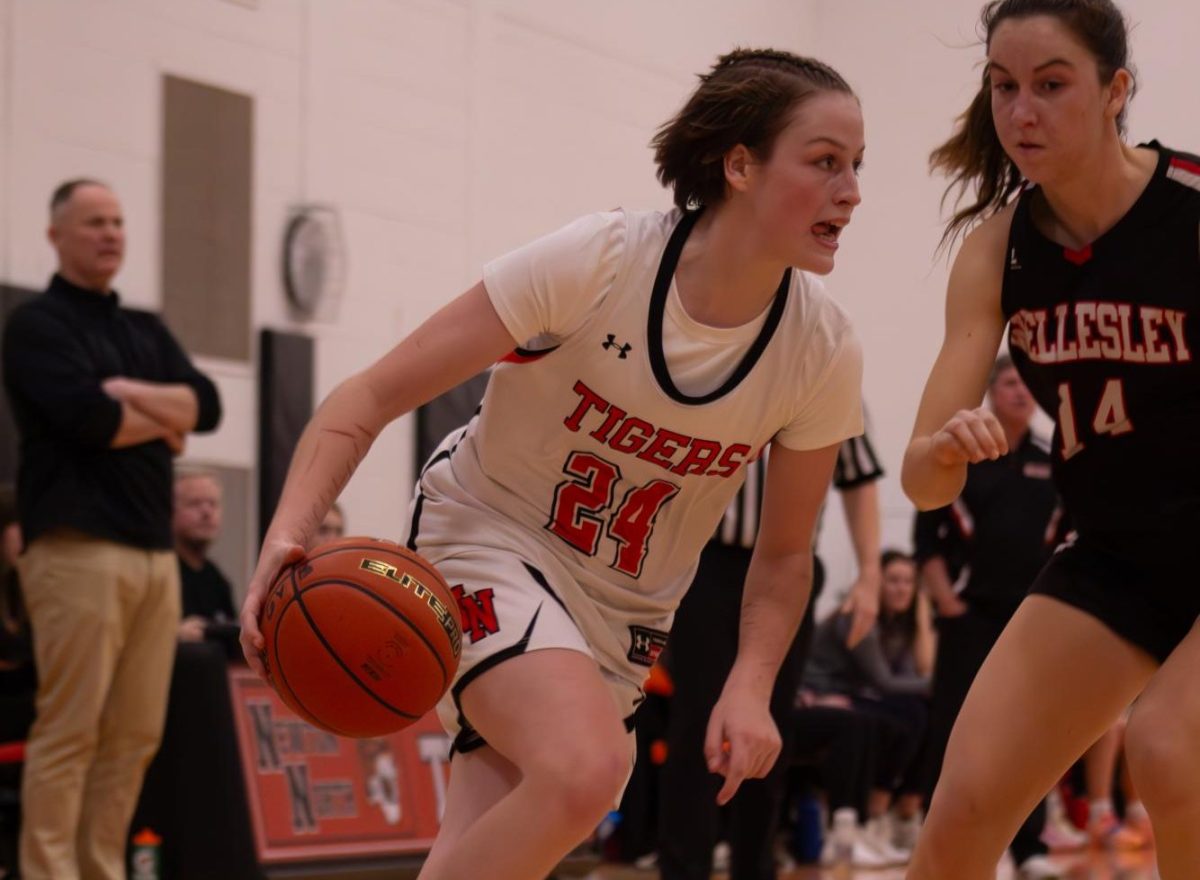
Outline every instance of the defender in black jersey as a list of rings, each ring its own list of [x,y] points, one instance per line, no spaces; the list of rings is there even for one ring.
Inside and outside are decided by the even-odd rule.
[[[950,275],[945,340],[925,391],[902,471],[905,489],[921,509],[942,506],[960,493],[967,464],[1000,457],[1008,447],[995,417],[978,406],[992,360],[1005,332],[1017,367],[1042,406],[1055,417],[1053,474],[1080,537],[1050,560],[975,679],[951,737],[944,768],[909,878],[991,879],[997,859],[1033,805],[1136,698],[1127,729],[1126,756],[1154,826],[1162,880],[1200,877],[1200,683],[1200,582],[1200,328],[1200,159],[1153,143],[1131,148],[1120,138],[1124,109],[1133,92],[1124,19],[1111,0],[993,0],[983,11],[988,53],[982,87],[952,138],[932,154],[931,163],[978,197],[951,220],[946,238],[981,220],[965,240]]]

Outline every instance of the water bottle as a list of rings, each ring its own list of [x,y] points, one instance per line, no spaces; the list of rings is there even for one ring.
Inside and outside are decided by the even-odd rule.
[[[841,807],[834,812],[831,832],[833,848],[833,864],[840,866],[848,866],[852,863],[854,845],[857,834],[858,817],[855,809],[851,807]]]
[[[796,804],[794,818],[792,844],[793,855],[801,864],[813,864],[819,861],[823,844],[823,821],[821,804],[815,796],[809,794],[799,799]]]
[[[617,860],[619,855],[617,851],[619,842],[616,836],[617,830],[622,820],[622,815],[619,811],[613,810],[606,815],[596,830],[595,834],[597,851],[601,856],[611,860]]]
[[[162,874],[161,851],[162,838],[149,828],[144,828],[131,839],[133,845],[130,860],[130,875],[129,880],[163,880]]]

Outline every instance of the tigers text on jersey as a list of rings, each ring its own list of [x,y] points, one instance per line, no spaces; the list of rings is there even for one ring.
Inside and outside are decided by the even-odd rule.
[[[738,357],[701,393],[685,393],[672,376],[672,352],[664,352],[664,319],[677,261],[697,214],[616,211],[587,216],[486,266],[483,281],[498,315],[521,348],[494,369],[479,413],[465,429],[452,435],[424,471],[412,512],[420,550],[434,558],[452,556],[456,546],[492,546],[520,553],[547,576],[589,638],[599,627],[588,622],[598,607],[649,620],[668,620],[691,580],[700,552],[744,478],[745,469],[772,440],[799,451],[826,447],[861,432],[861,354],[848,320],[812,276],[791,269]],[[444,511],[434,533],[422,513],[427,503]],[[625,653],[625,648],[597,646],[604,654]],[[456,531],[455,520],[467,524],[471,532]],[[447,505],[463,514],[444,515]]]
[[[1054,462],[1056,478],[1070,514],[1080,531],[1192,533],[1200,522],[1200,159],[1153,144],[1159,158],[1153,176],[1131,209],[1109,230],[1083,250],[1071,250],[1048,239],[1036,227],[1030,214],[1036,188],[1023,191],[1013,216],[1003,281],[1002,308],[1010,322],[1009,342],[1016,366],[1041,406],[1056,419]]]

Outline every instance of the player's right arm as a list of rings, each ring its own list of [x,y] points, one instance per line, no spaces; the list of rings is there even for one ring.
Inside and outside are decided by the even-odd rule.
[[[261,675],[265,673],[258,655],[264,645],[257,623],[262,600],[280,568],[302,556],[307,542],[381,431],[392,421],[482,371],[518,345],[499,318],[482,281],[444,307],[374,364],[340,384],[323,402],[303,432],[291,462],[279,502],[266,536],[241,614],[243,650],[251,667]]]
[[[947,296],[945,338],[924,390],[912,436],[904,458],[901,477],[904,491],[921,511],[948,505],[959,495],[965,482],[967,464],[996,458],[1008,451],[1004,432],[990,409],[980,406],[1005,325],[1001,304],[1001,286],[1012,208],[1007,208],[972,232],[964,242],[951,271]]]

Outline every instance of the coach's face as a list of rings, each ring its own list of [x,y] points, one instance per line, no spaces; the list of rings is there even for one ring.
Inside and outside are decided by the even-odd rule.
[[[60,272],[68,281],[84,288],[106,292],[123,261],[125,237],[121,207],[114,193],[106,187],[96,184],[82,184],[73,191],[69,199],[54,210],[48,235],[58,255]]]

